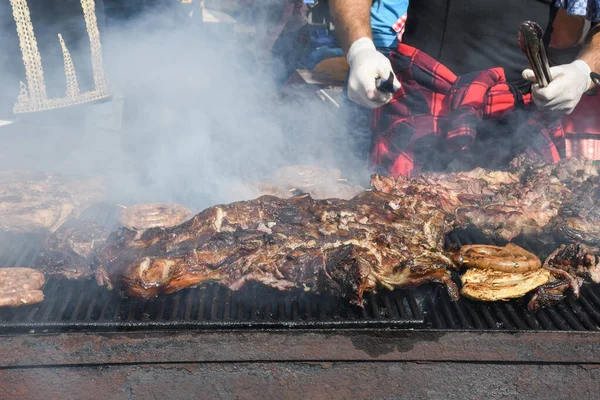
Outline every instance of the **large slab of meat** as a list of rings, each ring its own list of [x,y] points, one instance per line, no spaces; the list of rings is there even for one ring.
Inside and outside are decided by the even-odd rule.
[[[104,193],[101,179],[72,179],[55,174],[15,170],[0,171],[0,231],[13,232],[53,232],[68,220],[76,217],[90,205],[103,199]]]
[[[97,280],[130,296],[150,298],[163,293],[169,293],[214,279],[236,291],[247,281],[257,281],[279,289],[298,288],[315,291],[326,291],[361,303],[364,291],[373,291],[380,287],[392,288],[414,286],[427,282],[437,282],[446,285],[452,299],[458,298],[458,291],[448,272],[456,264],[442,252],[444,235],[454,227],[451,217],[434,205],[423,202],[418,197],[402,198],[381,192],[367,191],[350,200],[316,200],[305,194],[288,199],[264,196],[255,200],[211,207],[181,225],[171,228],[153,228],[142,232],[123,228],[111,234],[104,245],[93,253],[98,267]]]
[[[590,239],[600,237],[600,225],[593,223],[600,219],[597,208],[590,206],[597,197],[598,169],[592,161],[574,158],[553,165],[518,158],[513,161],[510,171],[492,171],[479,168],[468,172],[441,174],[424,174],[411,179],[401,177],[395,178],[376,175],[372,177],[372,186],[377,190],[401,196],[416,196],[426,201],[437,205],[447,212],[455,216],[459,225],[477,227],[489,236],[509,241],[523,233],[567,233],[567,237],[579,239],[584,236]]]

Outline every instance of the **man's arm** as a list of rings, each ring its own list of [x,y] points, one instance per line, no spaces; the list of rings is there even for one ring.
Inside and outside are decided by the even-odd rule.
[[[344,54],[346,55],[352,43],[359,39],[364,37],[372,39],[372,35],[370,23],[370,9],[372,4],[372,0],[329,0],[330,10],[335,26]]]
[[[372,0],[329,0],[330,9],[341,46],[347,59],[349,67],[348,90],[348,98],[354,102],[368,108],[374,109],[388,103],[392,98],[392,94],[382,92],[376,88],[376,79],[388,79],[390,75],[394,76],[393,86],[397,89],[401,87],[393,72],[389,58],[378,52],[372,40],[371,21],[371,12]]]
[[[600,73],[600,23],[598,23],[592,27],[586,38],[585,44],[583,49],[578,59],[585,61],[592,71]]]

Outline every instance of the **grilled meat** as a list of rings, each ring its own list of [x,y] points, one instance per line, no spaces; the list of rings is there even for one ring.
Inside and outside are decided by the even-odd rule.
[[[273,177],[274,183],[286,188],[294,188],[301,191],[307,191],[314,187],[330,185],[336,183],[341,177],[341,171],[336,169],[332,170],[328,170],[320,167],[300,165],[290,166],[280,168],[274,172]]]
[[[461,247],[460,252],[460,259],[461,265],[474,268],[492,270],[510,273],[521,273],[536,270],[541,267],[541,262],[537,256],[514,244],[510,243],[505,246],[477,245],[466,245]]]
[[[234,290],[239,289],[246,281],[257,281],[279,289],[294,287],[333,293],[360,304],[364,291],[374,291],[378,285],[388,288],[414,286],[427,282],[438,282],[446,285],[451,297],[457,300],[458,292],[446,269],[455,265],[442,251],[445,233],[453,228],[452,219],[443,211],[416,198],[401,198],[380,192],[363,192],[351,200],[316,200],[307,195],[296,196],[287,200],[265,195],[255,200],[211,207],[177,227],[148,229],[140,235],[135,230],[121,229],[111,234],[104,246],[94,252],[99,264],[97,279],[99,283],[114,286],[127,295],[149,299],[161,293],[169,293],[210,280],[216,280]]]
[[[590,247],[577,243],[573,243],[568,245],[564,245],[554,251],[545,261],[543,267],[552,273],[552,278],[549,283],[540,287],[534,296],[530,301],[528,306],[530,310],[534,310],[551,305],[555,304],[562,300],[567,294],[570,291],[575,298],[579,297],[580,289],[583,284],[584,280],[589,280],[595,283],[600,283],[600,249]]]
[[[0,307],[8,306],[12,307],[16,307],[29,304],[35,304],[43,301],[44,297],[43,293],[41,289],[45,282],[44,275],[40,272],[33,269],[25,268],[0,268]]]
[[[493,270],[470,269],[465,274],[461,276],[462,287],[460,293],[464,296],[471,299],[486,301],[491,301],[506,300],[514,298],[519,298],[533,290],[547,283],[550,279],[551,275],[550,271],[540,268],[540,269],[519,273],[512,273]]]
[[[99,179],[85,180],[75,180],[52,174],[12,170],[8,171],[0,171],[0,230],[10,232],[34,232],[41,233],[49,231],[53,232],[66,221],[79,215],[85,209],[92,204],[103,199],[103,188],[102,183]]]
[[[160,204],[139,204],[123,209],[120,215],[119,221],[121,225],[128,228],[142,230],[157,227],[170,227],[178,225],[189,219],[193,215],[191,211],[184,207],[176,204]]]
[[[245,185],[245,191],[250,191],[248,198],[251,199],[263,196],[265,195],[274,196],[285,199],[292,197],[294,196],[293,190],[289,190],[277,185],[272,184],[268,183],[261,183],[257,184],[251,184]]]
[[[593,246],[600,246],[600,208],[597,206],[600,199],[600,178],[594,175],[576,186],[573,190],[573,196],[565,201],[563,203],[556,216],[552,218],[548,225],[545,227],[544,231],[551,234],[557,234],[568,241],[578,242]]]
[[[273,175],[274,186],[285,190],[308,194],[315,199],[324,199],[335,198],[349,200],[366,189],[361,186],[348,184],[341,181],[341,171],[337,169],[330,170],[320,167],[300,165],[279,168]],[[276,193],[270,193],[269,190],[262,190],[261,195],[276,194],[278,197],[287,198],[291,196],[280,195]]]
[[[470,268],[461,278],[462,284],[461,295],[476,300],[489,301],[506,300],[521,297],[538,287],[545,284],[549,281],[551,274],[548,270],[542,269],[540,260],[533,254],[516,245],[510,243],[505,246],[473,245],[463,246],[460,250],[459,261],[462,267]]]
[[[386,177],[376,175],[372,177],[371,184],[374,189],[402,196],[417,196],[423,200],[433,204],[456,216],[458,224],[475,226],[491,237],[509,241],[523,233],[538,233],[548,229],[563,232],[571,232],[571,236],[592,231],[593,227],[585,225],[585,218],[572,219],[565,223],[563,218],[557,218],[561,213],[566,214],[578,205],[587,205],[597,194],[592,192],[590,183],[597,179],[598,173],[597,167],[587,160],[575,159],[566,160],[554,165],[538,163],[534,160],[528,161],[522,158],[513,159],[511,170],[507,172],[483,170],[479,168],[468,172],[441,174],[424,174],[411,179]],[[587,189],[589,194],[585,200],[578,199],[580,193]],[[586,218],[592,217],[592,207],[582,207],[587,210]]]
[[[46,275],[63,277],[70,279],[90,278],[94,275],[93,264],[91,257],[93,248],[103,243],[109,235],[103,226],[93,221],[87,221],[73,220],[62,226],[46,238],[42,250],[33,263],[32,267],[41,271]]]

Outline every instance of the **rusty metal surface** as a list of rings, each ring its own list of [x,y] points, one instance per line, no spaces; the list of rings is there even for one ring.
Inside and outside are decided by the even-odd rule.
[[[0,369],[0,399],[119,399],[136,400],[167,399],[171,400],[202,399],[332,399],[478,399],[595,399],[600,388],[600,367],[587,365],[484,364],[474,363],[413,363],[336,362],[330,363],[173,364],[129,365],[110,367],[83,367]]]
[[[499,362],[600,363],[600,334],[577,332],[520,332],[516,333],[496,332],[392,331],[375,333],[355,332],[289,332],[173,332],[97,334],[81,333],[46,335],[21,335],[0,337],[0,367],[59,365],[81,365],[135,363],[301,361],[444,361]]]

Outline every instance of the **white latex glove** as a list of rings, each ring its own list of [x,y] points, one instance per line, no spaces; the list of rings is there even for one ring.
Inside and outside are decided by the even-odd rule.
[[[590,68],[583,60],[577,60],[572,63],[549,68],[553,79],[548,86],[540,89],[532,69],[525,69],[522,74],[523,78],[534,83],[532,86],[532,97],[539,110],[555,112],[563,114],[570,114],[579,102],[582,96],[590,87],[591,83],[590,72]]]
[[[376,89],[376,79],[380,78],[384,80],[388,80],[392,67],[388,58],[376,50],[375,46],[371,39],[365,37],[357,40],[351,46],[347,55],[347,59],[349,66],[348,97],[354,102],[365,107],[373,109],[377,108],[389,102],[392,98],[392,94],[383,92]],[[397,91],[400,87],[400,83],[394,75],[394,87]]]

